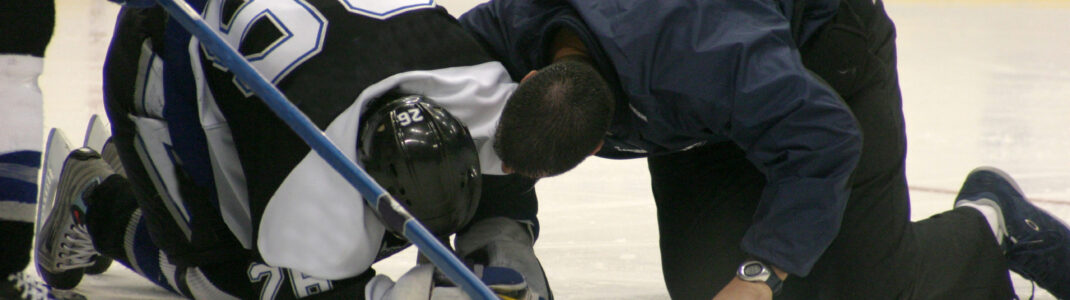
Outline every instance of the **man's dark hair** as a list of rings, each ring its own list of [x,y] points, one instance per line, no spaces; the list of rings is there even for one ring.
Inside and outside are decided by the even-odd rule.
[[[587,61],[576,59],[566,59],[545,67],[519,85],[506,104],[495,135],[494,149],[507,167],[515,173],[528,177],[536,178],[558,175],[575,167],[593,152],[603,139],[613,117],[614,103],[612,92],[597,70]]]

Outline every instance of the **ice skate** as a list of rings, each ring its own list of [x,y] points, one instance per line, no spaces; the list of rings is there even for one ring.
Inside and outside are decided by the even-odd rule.
[[[85,209],[83,198],[95,188],[105,178],[113,173],[110,168],[94,150],[86,148],[81,148],[73,151],[67,156],[57,182],[46,186],[50,191],[43,192],[38,204],[38,219],[41,224],[35,237],[35,261],[38,271],[46,282],[56,288],[65,289],[73,288],[80,282],[86,267],[93,266],[99,253],[95,250],[85,224]]]

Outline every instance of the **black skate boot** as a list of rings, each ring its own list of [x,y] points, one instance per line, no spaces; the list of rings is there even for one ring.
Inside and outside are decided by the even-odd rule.
[[[87,195],[102,181],[113,172],[94,150],[87,148],[73,150],[66,158],[55,191],[49,194],[54,196],[42,199],[38,203],[39,220],[43,221],[35,237],[35,261],[38,271],[46,283],[58,289],[71,289],[79,283],[86,267],[93,266],[99,254],[94,248],[85,224],[85,210],[83,198]]]

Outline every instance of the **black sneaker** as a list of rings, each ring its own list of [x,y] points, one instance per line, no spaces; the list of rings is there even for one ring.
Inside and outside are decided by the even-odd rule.
[[[86,297],[71,291],[53,290],[50,286],[39,281],[20,271],[15,273],[0,276],[0,300],[46,300],[61,299],[84,300]]]
[[[99,253],[95,250],[85,224],[84,208],[74,205],[113,172],[95,151],[87,148],[73,150],[66,158],[53,197],[39,201],[38,206],[39,220],[44,221],[35,237],[35,262],[39,273],[46,283],[58,289],[71,289],[79,283],[86,267],[93,266]]]
[[[1011,270],[1034,282],[1060,299],[1070,299],[1070,229],[1061,221],[1045,211],[1029,203],[1016,183],[1010,176],[1000,170],[990,167],[981,167],[974,170],[969,174],[956,198],[956,204],[964,201],[994,207],[1000,216],[999,225],[1005,234],[1002,238],[1002,247]]]

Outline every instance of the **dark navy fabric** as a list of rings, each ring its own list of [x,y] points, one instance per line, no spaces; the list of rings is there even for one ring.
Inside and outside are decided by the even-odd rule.
[[[42,153],[38,151],[19,151],[0,155],[0,201],[8,201],[18,203],[35,204],[37,199],[37,173],[41,165],[41,157]]]
[[[214,182],[207,150],[207,140],[199,120],[195,82],[190,64],[189,47],[164,47],[162,55],[164,59],[164,89],[165,101],[163,115],[169,125],[168,129],[173,143],[174,150],[180,161],[179,165],[192,179],[199,186],[205,188],[214,188]],[[176,20],[168,19],[164,35],[165,43],[169,45],[188,45],[192,37]],[[199,11],[203,10],[206,0],[186,0],[190,5]]]
[[[590,49],[594,61],[618,94],[617,113],[600,156],[612,158],[640,157],[686,150],[699,145],[731,141],[744,150],[748,159],[764,174],[768,182],[742,246],[752,254],[796,275],[806,275],[837,234],[850,189],[847,182],[861,152],[861,133],[853,114],[835,92],[802,65],[797,46],[833,15],[838,1],[809,1],[795,23],[799,37],[792,32],[793,1],[648,1],[630,0],[598,1],[546,1],[504,0],[481,4],[461,17],[461,23],[481,40],[505,65],[514,79],[548,64],[550,40],[558,28],[571,28]]]
[[[167,290],[173,292],[177,292],[169,283],[161,267],[161,261],[159,256],[161,252],[159,248],[152,242],[148,227],[143,218],[139,216],[133,238],[133,243],[126,246],[133,249],[131,249],[138,266],[142,272],[141,275],[150,281]],[[121,260],[125,265],[129,265],[130,261]]]

